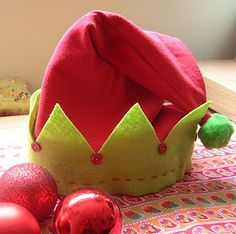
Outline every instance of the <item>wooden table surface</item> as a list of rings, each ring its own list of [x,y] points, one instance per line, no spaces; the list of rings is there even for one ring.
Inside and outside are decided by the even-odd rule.
[[[19,142],[24,144],[27,140],[28,122],[28,115],[23,115],[19,116],[14,116],[4,117],[0,117],[0,140],[1,144],[4,144],[9,142],[12,143],[16,142],[19,143]]]
[[[212,100],[211,108],[214,110],[227,116],[232,120],[236,120],[236,59],[231,59],[225,60],[220,59],[216,60],[211,60],[199,61],[198,64],[205,80],[207,95],[208,100]]]

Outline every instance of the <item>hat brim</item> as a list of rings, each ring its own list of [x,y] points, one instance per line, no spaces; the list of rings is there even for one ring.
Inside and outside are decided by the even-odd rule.
[[[119,122],[98,152],[103,158],[103,162],[98,165],[91,163],[91,156],[95,153],[93,149],[83,136],[81,132],[76,128],[63,111],[59,104],[56,104],[49,118],[41,131],[39,136],[35,138],[34,133],[35,123],[37,116],[40,94],[40,89],[32,95],[31,102],[29,128],[29,136],[28,157],[29,161],[40,165],[48,169],[56,180],[59,190],[59,194],[65,195],[77,188],[91,186],[102,189],[111,194],[119,194],[140,195],[154,193],[174,183],[183,176],[185,172],[191,170],[191,157],[194,145],[195,136],[198,124],[207,111],[210,103],[208,102],[200,106],[188,114],[179,121],[169,133],[164,142],[160,142],[153,127],[145,115],[138,103],[133,106]],[[167,151],[163,154],[158,153],[158,147],[161,143],[167,146]],[[41,146],[40,151],[36,152],[31,148],[31,144],[36,142]]]

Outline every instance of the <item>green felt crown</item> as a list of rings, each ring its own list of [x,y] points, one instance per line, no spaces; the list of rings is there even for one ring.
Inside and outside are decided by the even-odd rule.
[[[33,94],[31,101],[31,105],[29,127],[29,161],[40,165],[48,169],[54,177],[58,185],[60,195],[64,195],[77,188],[90,186],[99,188],[111,194],[120,194],[141,195],[156,192],[172,184],[177,180],[183,177],[184,173],[191,169],[191,157],[198,123],[206,113],[209,103],[203,104],[188,114],[176,124],[162,144],[166,144],[167,148],[166,153],[159,153],[158,149],[160,142],[153,127],[137,102],[126,114],[112,132],[98,152],[103,158],[102,163],[98,164],[92,163],[91,158],[95,152],[83,136],[68,118],[58,103],[56,104],[50,116],[37,139],[34,137],[34,130],[38,109],[40,94],[40,89]],[[40,146],[39,150],[33,150],[31,144],[36,142]]]

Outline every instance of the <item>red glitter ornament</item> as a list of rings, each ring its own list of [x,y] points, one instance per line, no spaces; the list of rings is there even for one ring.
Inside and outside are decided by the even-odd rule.
[[[57,200],[57,196],[58,192],[56,182],[48,171],[40,166],[30,163],[25,163],[16,165],[7,170],[0,178],[0,202],[12,202],[24,207],[28,210],[35,216],[38,221],[41,221],[49,217],[50,214],[55,206]]]
[[[57,234],[79,234],[88,233],[99,234],[103,233],[110,234],[120,234],[122,229],[122,224],[121,213],[119,208],[117,204],[106,194],[98,190],[90,188],[84,188],[76,191],[70,194],[61,201],[56,210],[54,218],[54,226]]]
[[[0,203],[0,233],[3,234],[40,234],[41,232],[39,225],[34,216],[26,209],[20,206],[13,203],[7,203],[4,202]]]

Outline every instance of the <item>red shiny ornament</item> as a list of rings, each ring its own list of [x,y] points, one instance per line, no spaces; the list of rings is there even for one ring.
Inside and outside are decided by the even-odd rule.
[[[41,232],[39,225],[35,218],[28,210],[23,207],[20,206],[13,203],[7,203],[3,202],[1,203],[0,204],[0,233],[3,234],[40,234]]]
[[[30,163],[25,163],[16,165],[7,170],[0,178],[0,202],[12,202],[24,207],[28,210],[35,216],[38,221],[41,221],[48,218],[55,206],[57,199],[58,192],[56,182],[48,171],[40,166]]]
[[[82,233],[99,234],[103,233],[106,234],[120,234],[122,229],[122,222],[121,213],[119,208],[117,204],[106,194],[96,189],[90,188],[84,188],[76,191],[70,194],[61,201],[56,210],[54,218],[54,226],[57,234],[84,234]]]

